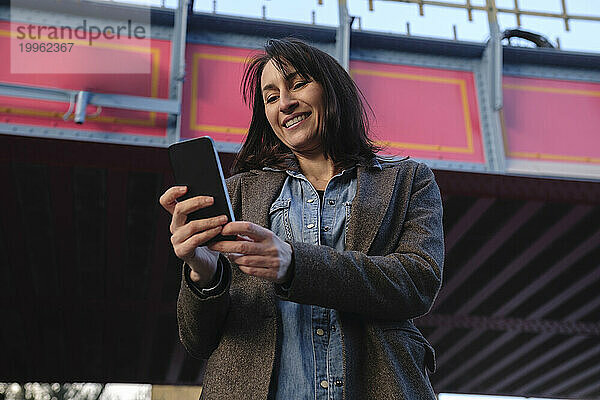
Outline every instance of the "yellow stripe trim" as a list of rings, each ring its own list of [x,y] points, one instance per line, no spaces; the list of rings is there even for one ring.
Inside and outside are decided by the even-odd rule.
[[[245,63],[247,60],[247,58],[238,56],[222,55],[218,54],[202,53],[195,53],[194,56],[200,59],[204,59],[222,61],[237,63]]]
[[[596,97],[600,97],[600,91],[585,90],[573,89],[567,89],[546,87],[542,87],[527,85],[503,84],[503,88],[508,89],[513,89],[518,90],[539,92],[550,93],[568,94],[575,95],[580,95]]]
[[[223,133],[240,135],[244,135],[248,132],[246,128],[215,125],[199,124],[197,120],[198,116],[197,108],[198,106],[198,91],[199,69],[199,63],[200,59],[204,59],[238,63],[245,63],[247,59],[243,57],[204,53],[194,53],[192,61],[192,82],[190,120],[189,126],[191,131],[199,131],[217,133]]]
[[[454,78],[434,77],[415,74],[398,73],[361,69],[351,69],[351,75],[357,74],[407,80],[438,83],[454,84],[459,86],[465,128],[467,147],[459,147],[410,143],[387,141],[381,141],[375,143],[401,149],[425,150],[443,152],[470,154],[474,153],[473,136],[468,95],[466,87],[466,81],[463,79]]]
[[[600,163],[600,158],[581,156],[575,156],[552,154],[532,152],[509,151],[507,147],[507,139],[505,136],[505,148],[507,156],[518,158],[533,158],[541,160],[576,162],[593,163]],[[600,91],[573,89],[554,88],[548,87],[542,87],[529,85],[507,84],[503,84],[503,88],[509,89],[547,93],[552,93],[574,95],[579,95],[595,97],[600,97]]]
[[[580,156],[574,156],[560,155],[539,153],[525,152],[509,152],[508,155],[509,156],[517,158],[534,158],[542,160],[565,161],[570,161],[590,163],[600,163],[600,158]]]

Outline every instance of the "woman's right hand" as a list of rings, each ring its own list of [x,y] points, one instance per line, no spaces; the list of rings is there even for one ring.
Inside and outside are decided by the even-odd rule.
[[[170,227],[171,235],[171,240],[175,254],[192,268],[191,279],[201,286],[205,286],[213,280],[217,267],[219,252],[208,249],[202,245],[220,233],[223,227],[228,221],[224,215],[206,219],[187,221],[187,215],[199,209],[205,208],[213,204],[214,200],[211,196],[199,196],[178,202],[178,198],[186,193],[188,187],[182,186],[175,186],[170,188],[160,197],[159,202],[172,216]]]

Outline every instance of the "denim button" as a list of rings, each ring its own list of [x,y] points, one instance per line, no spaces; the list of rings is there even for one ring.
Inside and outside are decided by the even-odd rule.
[[[328,226],[324,226],[326,227],[323,227],[323,231],[327,232],[327,230],[328,232],[330,228]]]
[[[312,229],[315,225],[311,223],[307,225],[307,228],[311,229],[311,227]]]
[[[312,199],[308,199],[307,202],[307,203],[311,203],[315,200],[311,198]]]
[[[331,199],[328,201],[329,205],[334,205],[335,204],[335,200],[331,200]]]
[[[341,380],[336,380],[335,383],[336,386],[341,386],[343,385],[343,381]]]
[[[324,334],[324,330],[320,328],[319,327],[316,331],[316,334],[319,336],[323,336]]]
[[[325,389],[327,389],[329,385],[327,381],[326,380],[322,380],[320,383],[320,386]]]

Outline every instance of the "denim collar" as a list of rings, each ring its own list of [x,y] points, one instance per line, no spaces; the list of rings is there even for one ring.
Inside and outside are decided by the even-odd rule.
[[[288,165],[286,169],[271,167],[267,166],[262,168],[263,171],[267,171],[286,172],[292,176],[296,176],[301,173],[297,159],[295,157],[290,159]],[[356,165],[347,169],[343,170],[341,174],[343,174],[347,171],[351,171],[357,166],[382,170],[383,168],[380,163],[376,156],[371,159],[372,160],[358,162]]]

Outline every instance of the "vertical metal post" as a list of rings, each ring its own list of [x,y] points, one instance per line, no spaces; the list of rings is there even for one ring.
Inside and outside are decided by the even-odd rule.
[[[503,104],[502,91],[502,76],[503,56],[500,31],[497,19],[497,9],[495,4],[495,0],[486,0],[490,35],[490,39],[487,46],[492,54],[491,71],[490,77],[492,78],[491,87],[493,106],[494,110],[497,111],[501,109]]]
[[[484,139],[489,168],[495,172],[505,173],[506,158],[504,137],[503,108],[502,78],[503,70],[503,51],[500,30],[497,20],[497,11],[495,0],[486,0],[487,9],[490,34],[490,38],[487,44],[482,62],[486,68],[487,79],[484,80],[483,84],[488,86],[490,95],[489,109],[490,123],[488,128],[484,134]]]
[[[336,36],[336,49],[338,61],[346,71],[349,71],[350,36],[350,26],[351,20],[348,13],[347,4],[346,0],[339,0],[338,6],[339,16],[339,24]]]
[[[177,100],[181,109],[182,101],[183,81],[185,77],[185,53],[187,30],[188,4],[190,0],[179,0],[177,9],[175,13],[174,25],[172,37],[171,64],[171,76],[169,90],[169,98]],[[167,139],[169,144],[174,143],[180,140],[181,132],[181,113],[178,115],[170,115],[168,121],[168,130]]]

